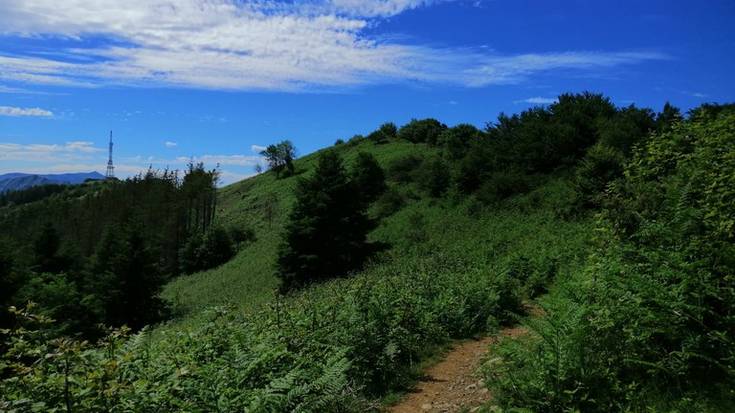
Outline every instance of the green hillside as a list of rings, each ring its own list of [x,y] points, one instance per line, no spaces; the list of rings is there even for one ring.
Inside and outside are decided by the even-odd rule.
[[[434,120],[414,121],[399,129],[388,123],[372,133],[295,160],[293,175],[269,171],[221,189],[211,198],[211,179],[190,192],[159,177],[126,183],[122,188],[135,194],[145,184],[171,191],[150,201],[152,206],[175,205],[186,223],[217,206],[213,223],[193,234],[252,230],[254,237],[242,243],[232,259],[207,271],[170,276],[160,295],[142,297],[144,304],[169,303],[169,319],[132,332],[125,327],[108,330],[97,344],[60,333],[46,316],[67,309],[69,296],[98,305],[107,295],[75,295],[74,286],[95,279],[106,258],[105,240],[92,256],[83,277],[74,278],[74,265],[57,272],[28,267],[33,276],[19,291],[41,291],[41,308],[17,306],[8,312],[17,326],[4,330],[6,351],[0,362],[0,409],[23,411],[66,410],[91,411],[155,411],[342,412],[379,411],[416,382],[425,364],[455,340],[495,334],[502,328],[524,322],[531,332],[528,336],[503,340],[482,369],[493,398],[490,411],[586,412],[633,411],[730,411],[735,405],[735,290],[733,283],[735,224],[732,182],[735,176],[735,106],[705,105],[684,116],[668,104],[660,114],[634,107],[618,108],[600,94],[561,95],[558,104],[500,118],[483,132],[469,125],[445,126]],[[360,248],[381,244],[386,247],[347,273],[333,274],[296,291],[279,291],[279,265],[288,233],[313,221],[294,218],[306,195],[316,194],[331,202],[329,187],[314,187],[328,168],[360,196],[352,168],[361,153],[372,154],[385,173],[386,190],[362,211],[377,222]],[[123,245],[124,251],[102,275],[140,282],[138,264],[148,264],[133,230]],[[51,196],[8,213],[33,224],[32,211],[68,211],[87,199]],[[141,216],[151,240],[168,240],[156,232],[158,220],[171,214],[147,211]],[[324,231],[339,235],[340,227],[325,219]],[[528,302],[542,307],[541,314],[526,314]],[[180,221],[171,220],[171,236],[179,237]],[[188,240],[171,257],[186,258]],[[39,260],[46,241],[31,246]],[[205,212],[186,206],[203,199]],[[198,177],[212,178],[200,167]]]
[[[231,304],[244,309],[251,309],[272,299],[277,286],[277,281],[274,274],[274,265],[277,247],[281,239],[286,218],[294,200],[293,192],[299,178],[312,172],[315,160],[320,152],[315,152],[295,161],[297,175],[280,179],[271,173],[262,174],[222,188],[219,193],[217,218],[223,225],[250,228],[255,232],[255,241],[237,255],[234,259],[220,267],[205,272],[177,278],[165,287],[163,295],[171,301],[180,313],[189,314],[213,305]],[[336,147],[348,164],[361,151],[372,153],[384,167],[391,162],[414,153],[431,154],[437,151],[425,145],[400,142],[377,145],[365,140],[355,144],[344,144]]]

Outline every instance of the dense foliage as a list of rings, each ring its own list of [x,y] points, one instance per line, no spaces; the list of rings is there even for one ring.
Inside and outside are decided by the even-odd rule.
[[[529,345],[509,345],[503,354],[507,361],[504,365],[489,365],[488,372],[496,381],[502,403],[530,408],[535,411],[616,411],[656,406],[662,410],[677,409],[696,411],[715,408],[727,411],[733,407],[735,379],[735,218],[733,206],[735,202],[735,107],[705,107],[693,111],[686,121],[667,126],[638,147],[623,174],[600,199],[604,207],[598,226],[598,251],[591,258],[588,268],[550,301],[550,314],[535,327],[539,337]]]
[[[206,171],[203,166],[191,164],[182,179],[169,170],[162,173],[154,171],[123,181],[93,182],[76,187],[70,186],[61,191],[32,188],[14,195],[16,200],[41,198],[33,202],[6,208],[0,218],[0,226],[7,237],[7,249],[13,248],[12,264],[3,276],[3,284],[8,284],[1,297],[3,308],[32,300],[39,304],[38,312],[62,321],[54,326],[56,334],[81,334],[92,338],[101,333],[99,323],[114,326],[126,325],[138,329],[165,316],[165,305],[157,296],[167,279],[179,273],[180,266],[184,271],[207,268],[221,264],[234,254],[232,240],[211,227],[215,217],[217,171]],[[200,240],[206,241],[206,245],[198,248],[186,248]],[[195,249],[196,256],[186,255],[191,249]]]

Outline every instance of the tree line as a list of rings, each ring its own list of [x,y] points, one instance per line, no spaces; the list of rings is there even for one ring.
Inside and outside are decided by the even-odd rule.
[[[15,194],[5,194],[6,198],[16,200],[16,205],[3,211],[0,221],[4,236],[0,243],[0,265],[2,325],[8,325],[10,320],[5,307],[31,301],[38,303],[43,314],[59,320],[57,334],[78,334],[92,338],[101,332],[99,325],[118,326],[125,325],[137,329],[166,317],[167,307],[158,295],[164,283],[171,278],[182,273],[191,273],[222,264],[234,255],[237,243],[250,238],[245,230],[227,230],[215,225],[218,170],[205,170],[204,164],[190,164],[181,177],[177,171],[148,171],[126,180],[87,183],[81,186],[34,188]],[[24,205],[20,200],[35,200]]]

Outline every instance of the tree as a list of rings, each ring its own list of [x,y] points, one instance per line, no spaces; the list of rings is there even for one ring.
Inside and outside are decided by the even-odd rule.
[[[139,329],[148,324],[159,320],[165,307],[163,301],[158,297],[165,280],[158,271],[156,264],[156,257],[150,249],[136,224],[128,224],[124,226],[106,233],[96,257],[92,277],[95,283],[94,289],[98,295],[105,323],[114,326],[127,325],[134,329]]]
[[[639,109],[632,105],[621,109],[612,117],[600,121],[599,129],[601,143],[620,151],[625,155],[629,155],[633,147],[655,129],[656,125],[654,118],[654,113],[649,109]]]
[[[68,269],[68,260],[59,254],[61,244],[61,240],[57,230],[51,222],[46,222],[39,235],[36,239],[34,243],[35,264],[34,268],[37,272],[58,273]]]
[[[468,124],[460,124],[448,129],[444,130],[438,138],[440,144],[443,145],[450,158],[454,160],[461,159],[466,153],[469,147],[482,136],[482,132],[478,130],[475,126]]]
[[[341,159],[334,151],[326,151],[319,155],[315,172],[311,177],[301,180],[296,189],[296,203],[289,217],[285,236],[279,248],[277,263],[277,274],[281,280],[281,290],[285,292],[304,286],[312,282],[342,275],[360,266],[373,249],[366,239],[367,233],[374,227],[374,223],[366,216],[366,205],[360,198],[355,196],[356,189],[354,183],[349,180]]]
[[[181,251],[180,258],[182,272],[188,274],[213,268],[223,264],[230,260],[235,255],[235,250],[231,236],[225,229],[219,226],[214,226],[209,228],[206,232],[193,234],[187,241]]]
[[[589,208],[601,206],[604,196],[604,192],[607,186],[616,179],[622,177],[623,173],[625,157],[621,151],[615,148],[599,143],[590,149],[577,168],[574,182],[577,196],[581,207]]]
[[[185,199],[186,205],[186,233],[192,233],[198,231],[206,231],[209,226],[214,222],[216,211],[217,191],[217,183],[219,179],[219,172],[215,169],[209,171],[205,169],[203,163],[189,163],[187,172],[181,185],[181,191]]]
[[[288,139],[275,144],[271,144],[264,150],[259,153],[266,158],[270,169],[276,172],[277,177],[280,177],[281,173],[284,169],[288,171],[288,175],[293,175],[294,171],[293,161],[295,158],[296,151],[294,146]]]
[[[7,312],[7,308],[12,304],[11,299],[21,284],[14,270],[14,262],[9,250],[3,243],[0,243],[0,328],[8,327],[10,316]]]
[[[406,140],[415,143],[424,142],[432,145],[436,144],[441,133],[448,127],[435,119],[429,118],[427,119],[419,120],[413,119],[407,124],[400,128],[398,132],[398,138]]]
[[[424,162],[419,173],[419,185],[432,197],[437,198],[442,196],[446,191],[450,182],[449,166],[438,156]]]
[[[382,169],[373,155],[365,152],[360,152],[354,165],[351,171],[351,179],[361,198],[368,204],[374,201],[386,190],[385,175]]]
[[[398,132],[398,130],[395,124],[391,122],[388,122],[381,125],[378,130],[375,131],[368,135],[368,139],[378,144],[386,143],[389,140],[396,139]]]
[[[657,115],[656,120],[656,127],[658,132],[665,132],[670,130],[673,124],[682,121],[683,117],[682,117],[680,109],[672,105],[668,101],[664,105],[662,112]]]

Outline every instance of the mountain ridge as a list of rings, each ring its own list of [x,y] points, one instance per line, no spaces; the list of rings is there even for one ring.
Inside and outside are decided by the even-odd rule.
[[[3,174],[0,175],[0,193],[25,189],[35,186],[54,184],[67,184],[71,185],[80,184],[89,179],[104,179],[105,176],[95,171],[89,172],[70,173],[54,174],[35,174],[15,172]]]

